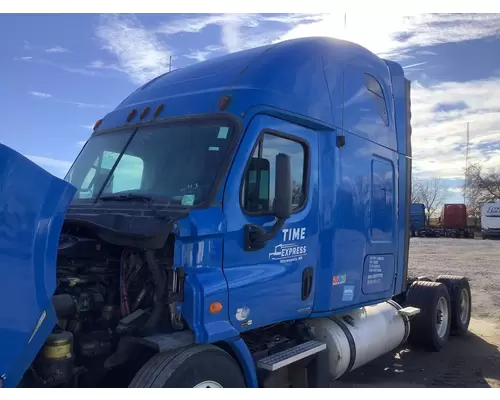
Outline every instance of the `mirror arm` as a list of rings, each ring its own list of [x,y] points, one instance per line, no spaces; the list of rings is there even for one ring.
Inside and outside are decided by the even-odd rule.
[[[269,240],[273,239],[280,231],[284,225],[286,221],[286,219],[284,218],[278,218],[275,223],[272,227],[271,231],[267,232],[266,233],[266,239]]]

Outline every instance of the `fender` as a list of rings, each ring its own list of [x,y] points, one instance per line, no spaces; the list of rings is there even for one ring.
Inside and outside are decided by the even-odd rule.
[[[224,342],[231,350],[231,351],[236,358],[242,369],[247,387],[252,388],[259,388],[258,384],[257,375],[254,362],[250,352],[244,340],[239,337],[231,339],[225,340]]]

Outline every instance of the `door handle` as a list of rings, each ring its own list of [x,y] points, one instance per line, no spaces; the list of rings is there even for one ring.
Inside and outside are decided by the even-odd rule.
[[[301,300],[304,301],[308,299],[312,290],[313,278],[313,269],[312,267],[308,267],[303,270],[302,279],[302,287]]]

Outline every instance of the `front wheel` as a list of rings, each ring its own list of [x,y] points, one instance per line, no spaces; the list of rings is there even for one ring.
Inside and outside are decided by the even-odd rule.
[[[228,353],[214,345],[195,345],[169,352],[157,354],[150,359],[139,371],[133,379],[129,386],[135,388],[241,388],[245,387],[245,380],[238,364]]]

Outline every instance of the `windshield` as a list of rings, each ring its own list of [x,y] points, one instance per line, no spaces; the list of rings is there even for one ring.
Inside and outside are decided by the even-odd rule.
[[[154,200],[191,206],[203,202],[208,196],[215,183],[217,175],[227,154],[232,133],[230,125],[191,122],[171,126],[143,128],[139,128],[136,133],[126,131],[97,135],[90,138],[68,173],[65,179],[78,188],[74,201],[103,200],[130,198],[134,199],[143,196]]]

